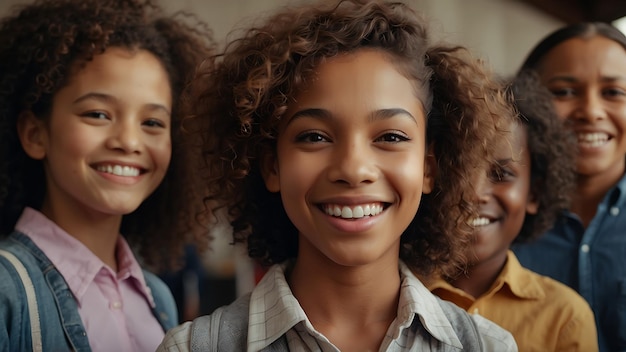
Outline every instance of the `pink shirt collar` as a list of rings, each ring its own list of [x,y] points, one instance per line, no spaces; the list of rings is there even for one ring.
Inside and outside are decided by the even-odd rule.
[[[114,273],[112,269],[106,265],[82,243],[61,228],[39,211],[26,207],[15,225],[16,230],[26,235],[42,250],[64,278],[80,306],[84,295],[88,287],[93,281],[99,271],[103,269],[109,271],[120,280],[130,278],[136,288],[145,298],[151,307],[155,306],[152,295],[145,282],[142,270],[125,239],[120,235],[116,244],[118,263],[118,272]]]

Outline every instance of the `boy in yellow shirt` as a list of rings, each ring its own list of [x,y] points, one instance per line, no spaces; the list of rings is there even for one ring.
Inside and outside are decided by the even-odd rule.
[[[477,189],[478,201],[477,217],[470,223],[475,229],[475,240],[468,253],[469,266],[466,271],[454,277],[443,277],[431,282],[428,287],[433,293],[446,300],[451,301],[469,312],[481,314],[511,332],[516,340],[520,351],[598,351],[598,345],[593,313],[586,301],[573,290],[557,281],[523,268],[509,247],[515,241],[527,241],[538,236],[551,226],[559,213],[568,205],[570,190],[574,183],[574,163],[572,155],[575,149],[572,139],[554,114],[550,94],[542,87],[534,74],[524,72],[517,77],[512,86],[516,106],[520,112],[518,121],[511,121],[509,136],[497,147],[496,157],[497,163],[486,173],[482,175]]]

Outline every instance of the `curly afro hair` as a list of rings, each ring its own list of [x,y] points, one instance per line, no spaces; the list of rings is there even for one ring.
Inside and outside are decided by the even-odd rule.
[[[14,12],[0,21],[0,234],[5,236],[10,233],[23,209],[28,206],[39,209],[45,194],[45,176],[41,161],[30,159],[22,149],[16,130],[18,115],[28,111],[43,121],[49,117],[54,95],[71,80],[72,75],[96,55],[101,54],[110,47],[121,47],[130,50],[147,50],[159,59],[169,75],[173,93],[172,134],[172,161],[162,184],[137,210],[123,218],[121,231],[129,242],[136,247],[147,264],[157,264],[162,258],[175,257],[182,251],[182,242],[188,238],[192,228],[200,225],[196,217],[201,208],[195,210],[193,173],[190,168],[192,161],[192,145],[184,134],[178,98],[199,63],[214,53],[215,44],[207,25],[193,16],[182,13],[165,15],[160,8],[149,0],[40,0],[28,5],[14,8]],[[202,241],[199,232],[196,239]]]
[[[204,136],[204,167],[201,171],[211,189],[207,201],[218,207],[226,207],[233,227],[235,242],[247,242],[250,257],[268,265],[295,258],[298,250],[298,231],[288,218],[279,195],[266,189],[260,170],[260,161],[270,153],[275,153],[278,125],[294,96],[314,78],[316,69],[325,59],[354,52],[364,48],[382,51],[399,71],[415,84],[416,98],[421,100],[428,114],[427,143],[435,156],[438,168],[433,193],[424,196],[415,218],[402,235],[400,258],[417,272],[429,273],[437,268],[456,268],[464,262],[461,250],[469,240],[471,231],[466,221],[472,213],[475,194],[471,183],[472,175],[492,157],[491,145],[498,132],[499,120],[515,115],[500,86],[484,66],[462,47],[431,44],[426,21],[406,4],[378,1],[344,0],[330,6],[312,5],[284,9],[244,32],[239,38],[231,41],[217,58],[218,66],[200,71],[193,83],[190,92],[190,116],[201,121],[201,131]]]
[[[569,206],[576,184],[576,161],[577,142],[575,136],[570,129],[565,128],[555,111],[551,92],[541,84],[541,80],[534,70],[522,70],[515,77],[510,86],[519,115],[518,121],[526,128],[528,150],[531,161],[531,191],[538,203],[538,210],[536,214],[527,214],[520,232],[515,242],[527,242],[541,235],[553,225],[561,212]]]

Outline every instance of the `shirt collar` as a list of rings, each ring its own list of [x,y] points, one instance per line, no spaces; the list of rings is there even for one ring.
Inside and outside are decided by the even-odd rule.
[[[152,295],[145,282],[141,267],[136,260],[128,244],[123,237],[119,236],[116,245],[116,255],[118,259],[118,273],[116,274],[82,243],[65,231],[39,211],[26,207],[15,225],[16,230],[26,235],[40,248],[63,277],[80,306],[83,296],[101,270],[107,270],[119,280],[131,279],[139,291],[144,296],[151,306],[155,306]]]
[[[613,191],[615,195],[614,196],[616,200],[615,205],[621,208],[626,204],[626,173],[618,182],[616,185],[615,190]],[[611,193],[613,192],[608,192]]]
[[[284,263],[280,265],[274,265],[265,275],[251,294],[248,330],[248,350],[260,350],[268,346],[297,325],[301,322],[310,334],[320,339],[327,340],[313,328],[302,308],[290,289],[285,277],[285,271],[288,264]],[[402,282],[397,317],[391,327],[394,339],[398,339],[403,330],[419,322],[435,338],[443,343],[462,349],[462,345],[454,330],[434,295],[417,279],[404,263],[400,262],[400,271]]]
[[[509,250],[507,254],[507,260],[505,265],[493,284],[487,292],[480,297],[489,297],[506,288],[514,295],[521,299],[540,299],[545,297],[545,293],[535,275],[523,267],[521,265],[513,252]],[[478,299],[468,294],[464,291],[439,278],[427,286],[433,292],[444,299],[452,301],[467,310]]]

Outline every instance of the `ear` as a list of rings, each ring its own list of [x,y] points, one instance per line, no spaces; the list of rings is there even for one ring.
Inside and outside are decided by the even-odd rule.
[[[437,165],[435,156],[432,152],[432,147],[428,147],[425,158],[424,167],[424,172],[422,192],[423,194],[427,194],[431,193],[434,188],[436,175],[437,175]]]
[[[30,111],[23,111],[19,116],[17,122],[17,131],[22,147],[28,156],[29,155],[32,159],[41,160],[46,156],[45,141],[47,130],[43,121],[34,116],[34,114]]]
[[[280,181],[279,174],[278,161],[274,152],[268,151],[262,154],[264,155],[261,158],[261,172],[267,189],[271,192],[280,192]]]

